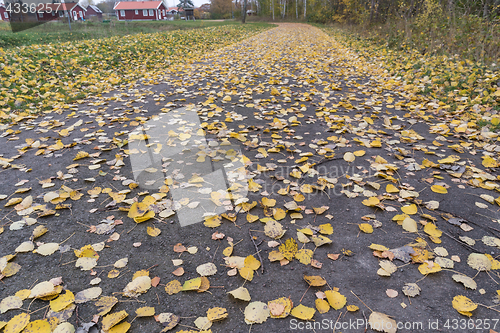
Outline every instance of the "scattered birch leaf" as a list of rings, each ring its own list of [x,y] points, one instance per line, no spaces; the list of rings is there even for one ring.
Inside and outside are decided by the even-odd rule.
[[[136,310],[136,316],[139,317],[145,317],[154,316],[155,314],[155,308],[153,307],[142,307],[137,309]]]
[[[338,310],[342,309],[345,305],[347,301],[345,296],[334,290],[327,290],[325,292],[328,302],[333,309]]]
[[[472,314],[471,312],[476,309],[478,305],[465,296],[461,295],[460,295],[453,297],[452,304],[453,308],[459,312],[459,313],[468,316],[469,318]]]
[[[74,303],[79,304],[87,302],[100,296],[103,290],[99,287],[91,287],[93,288],[86,289],[77,293],[75,297]]]
[[[314,308],[308,307],[301,304],[299,304],[299,305],[293,308],[291,312],[292,316],[302,320],[311,320],[313,317],[316,311]]]
[[[207,317],[211,322],[223,320],[223,319],[227,318],[228,315],[227,310],[226,308],[219,307],[215,307],[207,310]]]
[[[452,277],[454,281],[461,283],[466,287],[473,290],[476,290],[477,287],[477,283],[471,278],[465,275],[459,274],[454,274]]]
[[[326,285],[327,282],[326,281],[323,277],[319,276],[306,276],[305,274],[304,279],[310,286],[317,287]]]
[[[128,313],[124,310],[104,316],[103,320],[102,321],[102,330],[107,331],[124,319],[128,316]]]
[[[387,315],[379,312],[372,312],[369,317],[369,321],[370,327],[377,331],[381,332],[390,333],[395,333],[397,330],[397,325],[396,321],[391,318]]]
[[[229,292],[228,293],[232,295],[234,298],[246,301],[250,301],[251,299],[251,297],[249,293],[247,288],[241,287]]]
[[[248,304],[244,311],[245,321],[248,324],[256,324],[265,322],[270,315],[270,311],[268,305],[262,302],[256,301],[257,302],[252,302]]]
[[[23,303],[22,299],[16,296],[9,296],[5,298],[0,302],[0,313],[2,314],[10,310],[14,309],[18,309],[22,307]]]
[[[202,282],[200,277],[192,279],[191,279],[184,282],[182,289],[182,291],[186,291],[197,290],[200,288]]]
[[[98,315],[103,316],[110,312],[113,307],[118,303],[118,299],[116,297],[110,296],[104,296],[95,302],[98,312],[99,310]]]

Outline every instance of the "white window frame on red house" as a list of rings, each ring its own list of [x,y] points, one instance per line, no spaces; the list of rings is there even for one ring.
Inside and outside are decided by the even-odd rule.
[[[145,9],[143,9],[143,16],[148,16],[148,11]]]
[[[138,15],[138,10],[136,8],[135,12],[135,15]]]
[[[154,16],[154,10],[150,9],[149,12],[149,16]]]
[[[125,10],[120,10],[120,15],[121,17],[125,17]]]
[[[8,13],[6,12],[5,11],[4,16],[7,20],[8,18]]]

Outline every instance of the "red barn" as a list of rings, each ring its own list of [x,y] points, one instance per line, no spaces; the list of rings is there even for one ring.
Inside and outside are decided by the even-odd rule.
[[[59,18],[67,17],[69,11],[71,13],[70,17],[73,21],[82,20],[85,18],[86,9],[79,4],[80,3],[42,3],[37,6],[37,12],[36,16],[38,21],[50,21],[55,20]]]
[[[101,10],[96,6],[92,5],[89,5],[86,9],[86,14],[85,19],[93,19],[102,20],[103,16],[103,14]]]
[[[0,4],[0,20],[3,21],[10,21],[10,17],[9,13],[6,9],[5,5],[4,4]]]
[[[162,1],[127,1],[123,2],[118,2],[114,7],[118,20],[162,20],[167,19],[167,9]]]

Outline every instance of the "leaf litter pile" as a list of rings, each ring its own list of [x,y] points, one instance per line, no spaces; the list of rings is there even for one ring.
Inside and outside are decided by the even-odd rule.
[[[435,319],[498,318],[500,299],[500,215],[498,134],[479,128],[466,107],[443,118],[431,116],[435,101],[417,102],[400,77],[391,76],[315,27],[285,24],[200,58],[198,62],[153,73],[150,79],[36,116],[20,116],[2,127],[0,151],[1,185],[0,329],[4,332],[88,332],[97,326],[104,332],[150,331],[155,332],[205,332],[288,331],[290,318],[307,321],[332,321],[365,320],[375,331],[396,332],[396,322]],[[226,190],[214,188],[214,179],[192,171],[192,166],[210,159],[244,164],[244,185],[235,182]],[[133,155],[145,159],[152,155],[161,161],[160,165],[143,169],[149,176],[146,182],[137,181],[129,163]],[[200,207],[214,207],[203,213],[201,222],[181,228],[178,217]],[[133,131],[142,124],[160,128],[162,115],[169,116],[176,130],[141,132]],[[162,155],[166,148],[182,152],[173,159]],[[200,121],[199,128],[184,119],[194,113]],[[193,152],[205,141],[213,150]],[[241,157],[226,147],[242,146]],[[178,198],[181,189],[191,194]],[[132,143],[145,142],[140,150]]]

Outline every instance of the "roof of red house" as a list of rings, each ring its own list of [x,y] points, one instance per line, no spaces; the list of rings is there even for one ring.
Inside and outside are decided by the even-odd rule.
[[[125,2],[119,2],[115,5],[114,10],[129,10],[154,9],[158,9],[163,2],[161,1],[127,1]]]
[[[68,11],[72,9],[77,5],[79,5],[79,4],[75,2],[70,2],[72,3],[40,3],[37,7],[37,11],[50,8],[53,11]],[[81,6],[80,7],[85,11],[87,10]]]
[[[174,10],[176,11],[180,11],[183,9],[179,7],[170,7],[166,10],[170,11]]]
[[[89,7],[95,11],[97,13],[102,13],[102,12],[98,7],[93,5],[89,5],[88,7]]]

